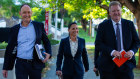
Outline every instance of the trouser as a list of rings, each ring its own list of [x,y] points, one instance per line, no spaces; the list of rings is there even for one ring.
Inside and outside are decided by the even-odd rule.
[[[65,74],[63,74],[63,79],[83,79],[83,76],[85,75],[81,75],[77,74],[77,73],[74,69],[73,75]]]
[[[79,75],[63,75],[63,79],[83,79],[83,76]]]
[[[100,70],[99,69],[100,73],[100,79],[134,79],[134,76],[133,71],[134,70],[130,69],[123,70],[117,67],[111,72],[107,72]]]
[[[33,65],[33,61],[28,61],[20,59],[18,59],[16,60],[15,71],[16,75],[16,79],[29,79],[27,78],[32,79],[41,79],[41,73],[43,68],[34,68]]]

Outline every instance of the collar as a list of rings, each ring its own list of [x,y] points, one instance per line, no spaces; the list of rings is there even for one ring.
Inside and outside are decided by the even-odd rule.
[[[33,21],[31,19],[30,22],[28,25],[33,24]],[[20,27],[24,28],[24,25],[23,27],[21,23],[22,23],[21,21],[20,26]]]
[[[79,42],[78,41],[78,37],[76,37],[76,41],[75,42]],[[72,42],[74,42],[74,41],[71,40],[69,36],[69,40]]]
[[[113,24],[114,27],[116,24],[116,22],[111,19]],[[121,18],[120,21],[119,20],[118,24],[121,25]]]

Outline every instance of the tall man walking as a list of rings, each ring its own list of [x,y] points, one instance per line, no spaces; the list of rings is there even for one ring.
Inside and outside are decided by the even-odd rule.
[[[30,6],[27,4],[23,4],[20,9],[20,11],[19,13],[22,19],[21,23],[16,25],[11,28],[10,36],[7,48],[6,49],[4,60],[3,71],[3,76],[6,78],[8,75],[8,70],[12,70],[14,65],[14,63],[15,65],[15,67],[16,79],[28,79],[29,76],[29,79],[41,79],[41,72],[45,65],[44,63],[50,58],[51,52],[51,46],[49,41],[46,35],[46,32],[45,32],[43,23],[36,22],[31,20],[32,12]],[[38,57],[34,47],[36,43],[37,44],[41,44],[41,40],[42,41],[46,52],[46,57],[42,62]],[[13,51],[16,47],[16,53],[13,53]],[[15,63],[15,59],[16,61],[16,65]]]
[[[109,5],[109,14],[111,18],[111,19],[104,21],[101,23],[99,25],[97,34],[95,44],[96,49],[99,50],[100,54],[96,61],[98,65],[98,67],[100,74],[100,78],[103,79],[134,79],[133,68],[136,67],[135,54],[137,52],[139,43],[139,39],[133,23],[134,22],[124,19],[121,18],[121,4],[117,1],[112,1]],[[125,50],[126,52],[125,57],[130,59],[124,63],[121,67],[117,67],[117,65],[113,62],[112,58],[114,57],[121,58],[120,50]]]

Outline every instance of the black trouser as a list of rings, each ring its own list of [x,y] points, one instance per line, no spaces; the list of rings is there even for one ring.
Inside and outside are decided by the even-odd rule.
[[[100,79],[134,79],[134,77],[133,70],[131,69],[127,69],[123,70],[117,67],[111,72],[107,72],[103,71],[100,70]]]
[[[63,79],[83,79],[83,76],[79,75],[70,75],[72,76],[68,75],[63,75]]]
[[[74,70],[73,75],[63,74],[63,79],[83,79],[83,76],[85,75],[81,75],[77,74],[76,70],[75,72]]]
[[[34,68],[33,65],[33,61],[28,61],[20,59],[18,59],[16,60],[15,71],[16,75],[16,79],[29,79],[27,78],[32,79],[41,79],[41,76],[42,68],[38,69]]]

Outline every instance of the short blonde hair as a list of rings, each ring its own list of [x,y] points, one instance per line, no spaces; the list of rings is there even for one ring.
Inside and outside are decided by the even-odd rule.
[[[109,5],[109,12],[111,7],[111,6],[118,5],[119,5],[121,9],[121,5],[120,2],[116,1],[111,1]]]

